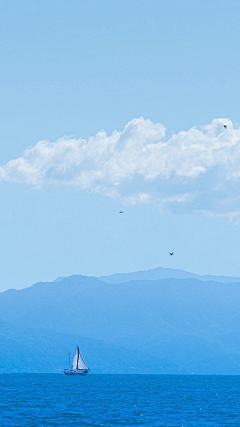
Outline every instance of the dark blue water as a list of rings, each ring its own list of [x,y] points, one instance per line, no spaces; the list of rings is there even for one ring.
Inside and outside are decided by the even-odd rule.
[[[0,426],[39,426],[149,426],[165,427],[210,426],[240,426],[240,376],[197,376],[131,375],[89,375],[85,377],[68,377],[58,374],[2,374],[0,378]]]

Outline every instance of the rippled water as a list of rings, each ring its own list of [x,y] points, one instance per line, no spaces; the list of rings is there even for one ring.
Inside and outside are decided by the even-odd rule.
[[[182,427],[195,426],[240,426],[240,376],[195,376],[153,375],[89,375],[85,377],[68,377],[58,374],[1,374],[0,379],[0,426],[65,426],[133,426]]]

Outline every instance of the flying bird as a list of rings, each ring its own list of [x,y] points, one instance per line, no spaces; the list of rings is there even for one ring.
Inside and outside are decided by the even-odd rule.
[[[172,256],[174,253],[175,252],[170,252],[168,253]]]
[[[120,214],[124,213],[122,212],[124,211],[119,211]]]
[[[227,129],[227,125],[225,124],[222,126],[226,129]]]

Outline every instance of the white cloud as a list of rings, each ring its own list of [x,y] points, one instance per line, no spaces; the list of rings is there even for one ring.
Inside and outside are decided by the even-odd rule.
[[[158,203],[162,208],[173,212],[186,211],[200,211],[218,215],[229,216],[233,221],[239,216],[240,206],[240,128],[234,128],[232,122],[228,119],[214,119],[212,123],[199,129],[194,127],[186,131],[182,131],[167,139],[165,135],[165,127],[161,124],[139,118],[131,121],[127,124],[122,132],[115,131],[108,137],[104,131],[98,132],[96,136],[91,137],[87,140],[64,137],[54,142],[41,141],[26,150],[21,157],[10,161],[5,165],[0,167],[0,180],[10,182],[25,183],[40,189],[55,185],[65,186],[70,185],[97,192],[112,198],[120,198],[127,203]],[[227,124],[227,129],[223,128],[223,124]]]

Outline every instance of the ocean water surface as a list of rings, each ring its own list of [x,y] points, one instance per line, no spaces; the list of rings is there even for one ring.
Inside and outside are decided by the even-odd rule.
[[[99,375],[89,374],[85,377],[74,376],[68,377],[62,374],[0,374],[0,426],[16,427],[25,426],[37,427],[46,426],[141,426],[155,427],[230,426],[240,426],[240,376],[234,376],[134,375]]]

